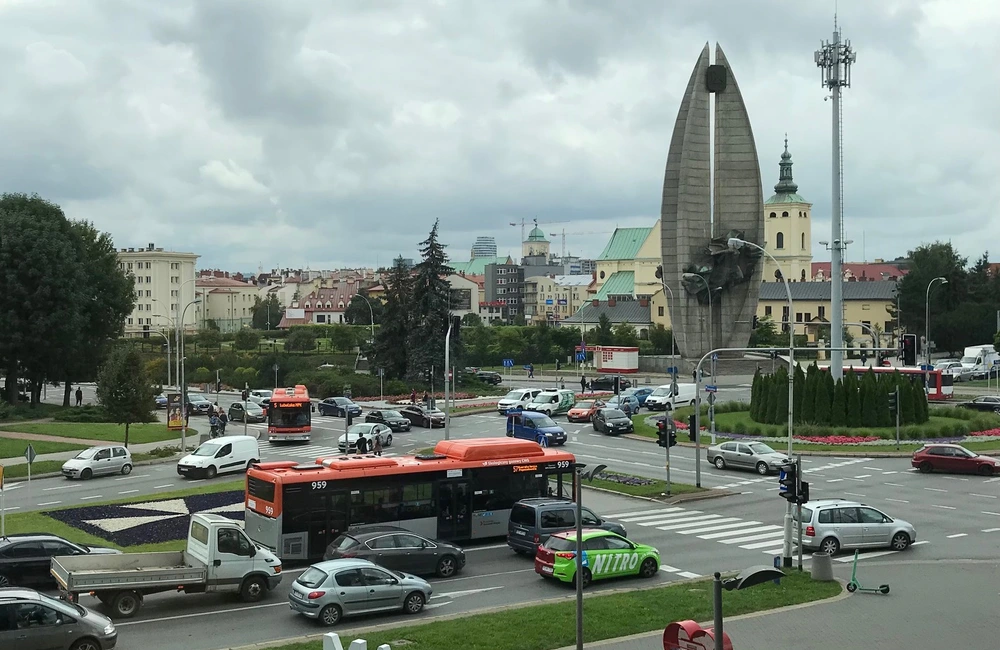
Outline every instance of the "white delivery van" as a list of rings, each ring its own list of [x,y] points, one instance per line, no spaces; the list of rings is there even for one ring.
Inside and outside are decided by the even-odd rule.
[[[505,416],[509,410],[519,408],[525,408],[538,394],[542,392],[541,389],[530,389],[521,388],[512,390],[498,401],[497,407],[498,413]]]
[[[1000,355],[996,351],[992,343],[966,347],[961,362],[964,369],[968,370],[971,374],[972,379],[986,378],[992,369],[995,360],[1000,359]]]
[[[238,472],[245,472],[251,464],[259,462],[260,456],[258,441],[254,436],[224,436],[207,441],[202,444],[190,454],[179,461],[177,467],[178,474],[188,477],[197,476],[213,478],[219,473]]]
[[[678,383],[676,395],[672,390],[671,384],[666,384],[659,386],[646,398],[645,407],[650,410],[671,410],[680,406],[693,405],[696,399],[696,388],[695,384],[687,383]]]
[[[556,415],[568,412],[574,405],[576,401],[576,396],[574,391],[566,389],[556,389],[547,389],[537,395],[525,406],[525,410],[540,412],[550,416]]]

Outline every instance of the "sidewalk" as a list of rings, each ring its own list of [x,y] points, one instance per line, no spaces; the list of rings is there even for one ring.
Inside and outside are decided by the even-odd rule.
[[[25,447],[33,440],[43,440],[68,443],[79,443],[83,446],[95,446],[113,444],[107,441],[95,441],[30,434],[22,434],[14,432],[4,432],[4,437],[20,439],[25,439]],[[128,448],[131,453],[147,453],[157,448],[164,447],[181,447],[181,438],[174,440],[166,440],[157,442],[136,444],[130,444]],[[76,456],[79,450],[74,451],[70,451],[38,454],[32,462],[47,461],[57,461],[64,462]],[[18,457],[0,459],[0,465],[9,466],[27,464],[27,459],[23,455]],[[200,434],[190,432],[186,440],[188,451],[197,446]]]

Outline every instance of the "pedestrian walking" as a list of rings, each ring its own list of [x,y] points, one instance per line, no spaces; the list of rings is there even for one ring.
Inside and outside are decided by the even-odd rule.
[[[193,406],[189,403],[187,403],[185,411],[185,427],[189,426],[189,421],[193,410]]]
[[[430,397],[426,389],[423,395],[423,401],[424,405],[428,408],[430,408]]]
[[[528,378],[534,378],[534,369],[533,364],[529,364],[528,369]]]
[[[417,396],[416,391],[415,389],[411,389],[411,403],[412,405],[416,405],[417,401]]]
[[[373,447],[372,452],[373,450],[374,455],[378,456],[382,455],[383,448],[381,442],[380,436],[377,434],[375,434],[373,443]]]
[[[81,389],[82,388],[78,387],[75,392],[75,400],[77,408],[82,406],[83,393]]]
[[[356,447],[357,453],[362,455],[367,453],[368,449],[367,441],[364,435],[360,435],[356,443]]]
[[[581,393],[585,393],[587,388],[587,381],[585,375],[581,375],[580,381],[581,387]]]
[[[219,424],[221,432],[221,435],[225,435],[226,426],[228,421],[228,417],[226,411],[220,408],[218,415]]]

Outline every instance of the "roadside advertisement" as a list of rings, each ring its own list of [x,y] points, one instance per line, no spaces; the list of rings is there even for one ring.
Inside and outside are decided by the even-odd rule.
[[[181,394],[177,393],[169,393],[167,396],[167,424],[168,430],[182,430],[184,423],[184,414],[182,404]]]

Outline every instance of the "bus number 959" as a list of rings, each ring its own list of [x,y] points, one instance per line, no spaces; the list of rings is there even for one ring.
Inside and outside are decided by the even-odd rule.
[[[556,463],[556,467],[560,469],[568,468],[570,465],[570,461],[557,461]]]
[[[327,488],[327,481],[316,481],[311,483],[311,488],[314,490],[321,490]]]

